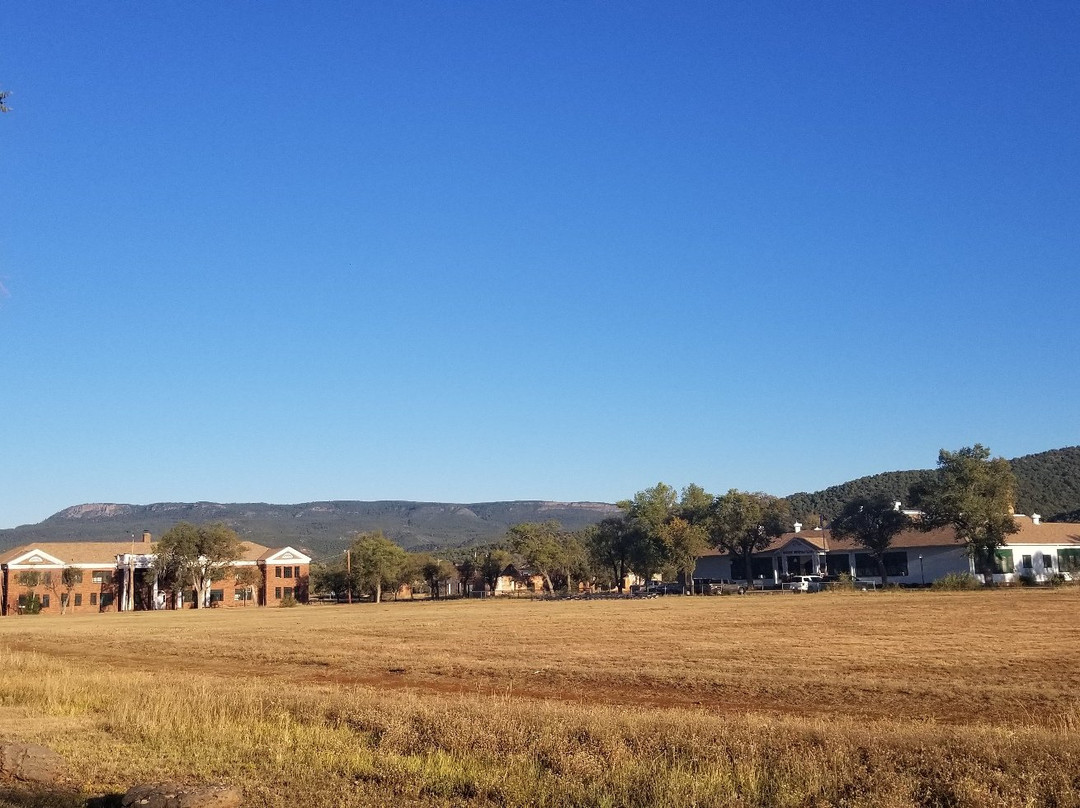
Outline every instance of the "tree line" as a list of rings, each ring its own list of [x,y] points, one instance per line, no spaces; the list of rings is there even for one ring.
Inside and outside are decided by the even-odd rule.
[[[697,561],[704,553],[716,550],[732,558],[732,576],[752,580],[752,558],[794,527],[790,501],[760,492],[733,490],[715,496],[694,483],[680,490],[661,482],[619,503],[621,513],[579,531],[564,531],[557,521],[512,525],[502,542],[484,547],[452,551],[443,560],[426,553],[407,553],[380,533],[357,534],[350,549],[351,572],[340,559],[321,567],[316,574],[316,586],[329,591],[366,593],[379,601],[383,588],[405,584],[427,588],[438,597],[440,581],[457,580],[466,588],[478,578],[491,592],[508,567],[515,563],[541,576],[545,592],[576,591],[577,584],[622,591],[632,576],[679,578],[690,588]],[[987,576],[993,573],[994,553],[1017,528],[1011,512],[1018,484],[1007,460],[991,457],[988,448],[978,444],[953,452],[941,450],[936,471],[916,477],[908,493],[924,513],[915,521],[895,506],[894,498],[879,491],[847,498],[827,525],[833,537],[850,539],[874,560],[883,583],[888,583],[885,558],[898,534],[909,529],[932,530],[947,526],[975,562],[976,571]],[[819,515],[816,526],[825,526],[825,519]]]

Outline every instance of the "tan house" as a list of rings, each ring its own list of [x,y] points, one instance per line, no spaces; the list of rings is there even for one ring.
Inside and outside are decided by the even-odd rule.
[[[153,568],[155,546],[148,532],[143,532],[141,541],[91,542],[42,542],[23,545],[0,553],[0,615],[18,614],[33,600],[39,601],[42,613],[155,610],[194,607],[195,593],[194,589],[174,592],[160,589]],[[245,540],[243,553],[222,580],[212,583],[205,595],[204,606],[276,605],[288,597],[307,602],[311,557],[291,547],[271,548]]]

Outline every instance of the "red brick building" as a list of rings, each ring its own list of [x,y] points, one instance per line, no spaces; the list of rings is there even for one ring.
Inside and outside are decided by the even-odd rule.
[[[187,608],[194,608],[195,594],[193,589],[173,592],[159,588],[153,569],[155,543],[145,531],[141,541],[97,542],[43,542],[22,545],[0,554],[0,615],[18,614],[34,599],[40,603],[42,613],[80,613]],[[303,604],[308,599],[310,557],[293,547],[271,548],[252,542],[244,542],[243,554],[220,580],[213,583],[205,594],[204,606],[277,605],[288,596]]]

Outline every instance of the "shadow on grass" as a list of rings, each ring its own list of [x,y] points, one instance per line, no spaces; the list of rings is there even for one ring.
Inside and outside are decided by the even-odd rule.
[[[39,786],[16,784],[1,784],[0,789],[0,808],[121,808],[122,794],[112,794],[101,796],[90,796],[83,793]]]

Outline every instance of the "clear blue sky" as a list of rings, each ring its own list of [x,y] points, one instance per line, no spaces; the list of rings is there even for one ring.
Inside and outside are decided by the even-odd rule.
[[[1007,457],[1080,443],[1080,4],[1011,2],[781,3],[422,3],[16,2],[5,3],[0,86],[12,92],[0,140],[0,528],[35,521],[80,502],[574,499],[617,500],[658,481],[789,494],[884,470],[933,466],[939,449],[983,443]]]

